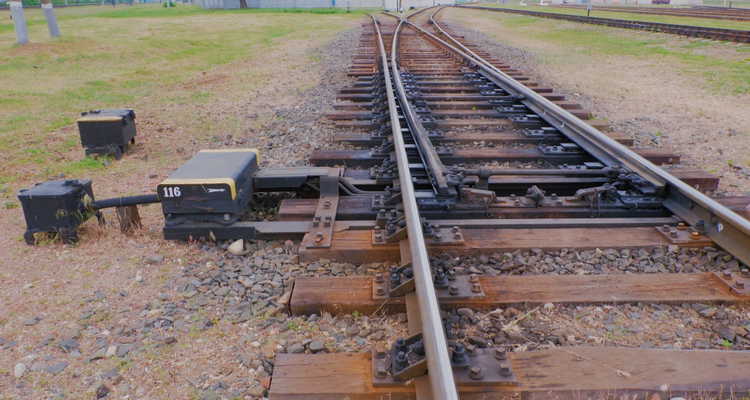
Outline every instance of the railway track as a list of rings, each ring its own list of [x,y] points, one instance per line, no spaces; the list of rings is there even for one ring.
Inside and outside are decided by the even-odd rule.
[[[320,199],[286,199],[281,205],[275,229],[259,223],[213,232],[216,236],[240,237],[244,229],[262,237],[304,235],[299,253],[300,261],[314,262],[323,258],[355,263],[380,261],[393,263],[388,273],[354,277],[298,277],[290,302],[291,314],[407,312],[410,336],[368,353],[277,354],[271,389],[271,399],[397,399],[491,399],[520,393],[524,398],[591,398],[624,395],[663,396],[740,393],[750,390],[750,353],[741,351],[697,351],[596,347],[571,347],[516,353],[500,343],[466,339],[459,334],[469,324],[482,325],[472,310],[492,310],[514,306],[545,307],[549,304],[696,303],[743,305],[749,300],[750,223],[728,208],[741,209],[747,202],[706,197],[697,190],[711,190],[717,178],[696,170],[655,166],[679,163],[679,156],[662,150],[629,148],[630,138],[603,132],[607,127],[570,102],[454,36],[433,19],[435,11],[429,9],[398,20],[393,15],[379,16],[365,26],[360,51],[348,73],[358,80],[342,91],[329,117],[341,127],[360,131],[336,136],[340,149],[312,152],[310,163],[327,171],[313,187]],[[698,273],[632,274],[514,275],[527,264],[502,259],[506,274],[484,274],[489,255],[561,250],[628,249],[710,249],[716,247],[733,261],[729,269]],[[201,236],[200,223],[177,229]],[[467,256],[480,261],[466,267]]]
[[[496,399],[519,395],[525,398],[605,398],[628,395],[657,400],[665,396],[706,397],[750,391],[750,309],[750,222],[736,212],[747,214],[748,198],[711,198],[701,193],[717,189],[719,179],[703,170],[680,166],[680,156],[665,149],[633,148],[633,138],[615,132],[577,105],[482,51],[434,19],[441,8],[431,8],[401,18],[385,13],[364,25],[360,49],[348,72],[355,82],[342,90],[327,117],[341,129],[328,150],[315,150],[309,155],[310,168],[261,168],[259,150],[222,148],[200,151],[157,187],[157,194],[94,201],[90,180],[49,181],[19,194],[27,220],[26,240],[32,245],[36,234],[50,229],[74,239],[75,227],[104,208],[117,207],[122,229],[138,218],[136,205],[160,202],[165,216],[164,238],[186,240],[203,238],[243,245],[230,256],[245,260],[244,239],[301,239],[295,263],[312,267],[306,277],[297,275],[293,290],[280,296],[274,310],[288,308],[297,322],[311,315],[405,313],[409,335],[363,353],[333,352],[320,340],[290,345],[263,369],[273,373],[269,396],[274,400],[307,399]],[[583,345],[559,326],[543,328],[529,320],[537,312],[547,316],[554,310],[566,310],[575,319],[577,306],[597,305],[636,320],[647,306],[656,314],[678,319],[675,342],[661,349]],[[256,273],[231,261],[230,271],[208,270],[181,282],[181,291],[231,294],[228,284],[241,298],[249,289],[268,299],[266,286],[291,285],[292,272]],[[280,203],[275,220],[254,221],[245,211],[254,193],[294,192]],[[607,330],[642,331],[610,316]],[[269,304],[271,298],[256,310],[240,307],[238,318],[246,321]],[[78,122],[113,122],[121,130],[120,120],[105,115]],[[62,210],[58,192],[65,190],[71,204]],[[332,275],[317,277],[318,265],[326,265]],[[60,228],[60,216],[69,216],[70,228]],[[347,265],[334,274],[333,260]],[[226,280],[211,290],[207,285],[216,279]],[[253,266],[268,262],[253,255]],[[682,346],[712,350],[681,351]],[[337,332],[319,335],[333,341]],[[347,277],[333,277],[348,268]],[[535,337],[534,349],[525,334]]]
[[[746,9],[730,9],[718,7],[703,7],[681,8],[672,7],[666,8],[662,8],[657,6],[635,7],[629,7],[607,6],[606,5],[595,8],[600,11],[622,12],[649,15],[659,15],[685,17],[746,21],[750,21],[750,10]],[[583,5],[564,4],[566,5],[550,5],[546,7],[562,8],[565,9],[578,9],[585,10],[587,6]]]
[[[521,10],[502,8],[471,6],[461,5],[459,7],[485,11],[504,12],[544,18],[556,19],[575,22],[628,29],[641,30],[664,33],[674,34],[683,36],[705,38],[721,41],[728,41],[742,43],[750,43],[750,31],[682,25],[668,24],[650,22],[605,18],[581,16],[545,12]]]

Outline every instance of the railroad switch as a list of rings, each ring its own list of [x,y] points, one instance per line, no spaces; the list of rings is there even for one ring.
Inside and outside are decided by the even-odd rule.
[[[134,122],[135,114],[132,109],[104,109],[81,112],[82,117],[77,120],[82,145],[85,149],[85,155],[98,154],[111,154],[117,159],[121,158],[122,154],[128,150],[130,146],[135,144],[136,127]]]
[[[40,183],[29,189],[21,190],[17,197],[22,205],[27,226],[24,238],[27,244],[35,244],[35,234],[43,232],[59,234],[64,243],[73,243],[77,241],[77,227],[88,220],[92,215],[101,215],[95,212],[88,206],[94,199],[91,180],[67,180],[65,181],[49,181]]]
[[[158,185],[157,192],[162,205],[162,211],[165,216],[165,226],[169,227],[188,222],[213,222],[223,226],[228,226],[236,222],[248,204],[253,195],[253,175],[258,169],[260,158],[258,149],[218,149],[216,150],[201,150]]]

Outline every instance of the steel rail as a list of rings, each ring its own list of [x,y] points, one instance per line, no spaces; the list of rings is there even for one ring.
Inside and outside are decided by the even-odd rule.
[[[401,109],[410,131],[420,157],[424,165],[434,191],[438,196],[453,196],[457,195],[456,191],[448,182],[446,176],[446,169],[440,158],[416,112],[413,107],[407,99],[401,78],[397,71],[393,71],[394,83],[398,92],[404,94],[401,102],[400,100]],[[421,13],[428,9],[425,8],[405,16],[404,20]],[[400,21],[401,17],[388,13],[382,13],[388,16],[393,17]],[[392,63],[394,63],[396,52],[393,52],[393,56]],[[401,28],[399,24],[397,31]]]
[[[523,95],[526,99],[523,103],[556,128],[591,154],[610,166],[618,164],[623,165],[657,186],[663,186],[665,198],[664,206],[700,231],[705,231],[705,235],[747,265],[750,265],[750,221],[740,216],[627,148],[496,68],[464,46],[444,31],[432,17],[444,7],[440,7],[431,17],[432,25],[447,39],[457,46],[452,46],[434,35],[412,24],[417,29],[440,43],[465,57],[483,71],[486,76],[509,93]]]
[[[642,176],[658,188],[665,186],[665,180],[641,165],[646,161],[636,154],[571,114],[501,71],[487,62],[457,41],[440,28],[432,17],[444,7],[441,7],[430,16],[431,23],[453,46],[412,23],[413,27],[442,45],[446,48],[471,62],[484,72],[486,77],[511,94],[521,95],[525,98],[521,102],[577,144],[587,152],[608,166],[613,167],[624,166]]]
[[[391,129],[393,135],[400,180],[406,224],[414,274],[415,289],[418,301],[422,336],[425,350],[428,374],[434,400],[458,400],[458,393],[454,378],[438,303],[432,279],[428,253],[420,222],[420,217],[400,123],[394,90],[388,68],[388,59],[379,27],[375,18],[371,16],[379,39],[379,46],[390,113]],[[394,81],[400,83],[400,79],[396,60],[399,31],[403,23],[402,19],[394,33],[391,51],[391,63]],[[401,83],[399,95],[402,108],[408,101]]]
[[[750,18],[748,15],[739,15],[739,13],[729,13],[722,10],[708,10],[708,14],[701,14],[702,10],[692,8],[688,9],[651,9],[631,7],[600,6],[591,9],[601,12],[614,12],[650,15],[661,15],[694,18],[716,19],[725,20],[748,21]],[[560,5],[551,5],[548,7],[564,9],[586,10],[586,5],[558,4]]]
[[[519,10],[503,8],[484,7],[472,6],[461,6],[461,8],[489,11],[502,12],[533,16],[543,18],[555,19],[613,27],[629,29],[652,31],[673,34],[717,40],[723,40],[741,43],[750,43],[750,31],[685,25],[668,24],[649,22],[596,17],[579,16],[547,12]]]

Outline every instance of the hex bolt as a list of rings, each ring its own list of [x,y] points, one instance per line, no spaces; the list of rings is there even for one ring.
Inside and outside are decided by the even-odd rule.
[[[482,291],[482,289],[481,284],[477,283],[474,283],[472,286],[472,292],[477,293],[483,292]]]
[[[482,370],[480,366],[475,366],[470,369],[468,376],[472,379],[477,380],[478,380],[482,379],[484,375]]]
[[[458,233],[460,232],[460,228],[457,226],[453,226],[452,228],[452,232],[454,233]]]
[[[406,356],[406,353],[402,351],[399,351],[394,360],[394,368],[398,371],[400,371],[404,369],[409,366],[409,362]]]
[[[477,274],[473,273],[471,274],[470,275],[469,280],[471,283],[475,283],[479,282],[479,278]]]
[[[685,230],[687,228],[685,223],[684,222],[680,222],[679,224],[678,222],[677,229],[680,230]]]
[[[451,356],[451,359],[454,364],[462,365],[468,363],[468,358],[466,354],[464,346],[460,344],[456,344],[453,352]]]
[[[390,234],[391,234],[395,233],[396,229],[394,224],[393,223],[389,223],[387,226],[387,233]]]
[[[700,234],[696,231],[691,231],[690,235],[691,239],[696,240],[698,240],[700,238]]]
[[[376,287],[376,294],[379,296],[383,296],[387,293],[386,292],[384,287],[379,285],[379,286]]]
[[[395,273],[391,273],[389,283],[390,288],[392,289],[398,287],[401,283],[401,278],[398,273],[394,272]]]
[[[459,233],[454,233],[453,237],[454,237],[455,240],[460,240],[461,238],[461,234]]]
[[[380,234],[376,234],[375,236],[374,234],[375,241],[380,242],[383,240],[383,236]]]
[[[404,338],[399,336],[394,344],[394,347],[397,351],[402,352],[407,350],[407,346]]]
[[[377,273],[375,276],[375,282],[378,283],[383,283],[384,281],[383,274],[381,273]]]
[[[493,356],[497,359],[502,360],[507,358],[507,352],[505,348],[503,347],[498,347],[500,348],[496,348],[493,354]]]
[[[377,226],[375,226],[374,231],[376,234],[381,232],[381,228],[382,229],[379,225]]]
[[[512,371],[510,367],[510,364],[506,362],[502,362],[500,366],[500,374],[503,376],[508,376],[512,375]]]
[[[385,367],[383,366],[378,366],[376,371],[375,374],[376,378],[380,379],[384,379],[387,377],[387,373]]]
[[[435,285],[437,285],[442,286],[447,284],[447,279],[444,272],[441,268],[437,268],[435,274],[433,277],[433,281]]]
[[[459,291],[458,286],[455,285],[451,285],[449,289],[449,294],[452,295],[458,295]]]
[[[665,223],[662,227],[662,231],[665,232],[670,232],[670,226],[666,224]]]
[[[332,226],[331,225],[332,221],[332,217],[330,216],[326,216],[325,219],[325,223],[324,223],[326,227]]]

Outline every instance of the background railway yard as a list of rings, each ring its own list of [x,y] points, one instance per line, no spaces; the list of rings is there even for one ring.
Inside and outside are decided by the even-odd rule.
[[[337,260],[331,254],[310,252],[302,239],[250,241],[239,255],[227,250],[232,241],[164,241],[160,206],[140,206],[144,229],[122,236],[113,213],[105,212],[107,224],[85,223],[76,246],[49,240],[30,247],[23,242],[24,219],[17,192],[47,179],[92,178],[97,198],[146,194],[200,149],[253,147],[261,150],[261,167],[298,167],[326,161],[323,151],[369,151],[369,147],[336,136],[370,132],[346,126],[346,116],[363,110],[349,108],[336,97],[358,83],[353,64],[364,55],[360,45],[373,30],[367,14],[342,12],[206,11],[182,4],[169,11],[157,5],[57,9],[63,39],[49,40],[40,10],[26,10],[32,43],[15,47],[12,22],[0,14],[0,251],[0,398],[277,398],[347,398],[344,394],[329,394],[355,380],[342,372],[358,370],[373,348],[384,348],[415,330],[402,306],[363,302],[292,300],[295,283],[306,278],[314,293],[316,278],[349,277],[364,282],[398,264],[392,257],[362,250],[361,256]],[[746,217],[750,191],[750,44],[613,28],[456,7],[442,10],[437,19],[443,26],[538,85],[563,96],[581,118],[646,155],[680,155],[670,168],[687,175],[719,177],[718,185],[705,190]],[[597,349],[681,350],[688,368],[695,351],[738,352],[750,350],[750,308],[742,300],[675,301],[663,296],[672,277],[742,269],[744,264],[718,246],[662,245],[637,237],[621,237],[618,245],[576,248],[586,235],[566,233],[561,240],[541,236],[532,244],[469,254],[458,251],[433,252],[432,265],[481,277],[486,292],[493,288],[490,280],[509,276],[561,278],[624,276],[645,277],[640,301],[521,301],[483,307],[481,302],[448,310],[456,341],[480,348],[505,348],[518,355],[558,348],[571,359],[562,369],[601,374],[614,390],[585,394],[587,398],[617,398],[617,384],[668,374],[621,360],[593,361]],[[128,107],[136,110],[137,146],[121,159],[84,159],[74,120],[85,109]],[[305,355],[349,357],[310,377],[322,394],[314,397],[294,386],[291,357]],[[524,150],[526,145],[507,146],[478,136],[508,133],[491,125],[442,128],[450,135],[476,135],[476,140],[448,144],[455,151]],[[277,197],[260,195],[247,220],[270,221],[311,212],[302,200],[296,209],[280,210]],[[647,393],[650,398],[747,398],[750,394],[722,387],[703,394],[677,386]],[[750,22],[649,16],[667,22],[750,30]],[[537,168],[536,162],[487,162],[494,168]],[[369,388],[350,398],[387,398],[386,391]],[[521,290],[555,293],[551,285]],[[470,108],[460,112],[479,115],[485,111]],[[722,373],[695,369],[705,377]]]

